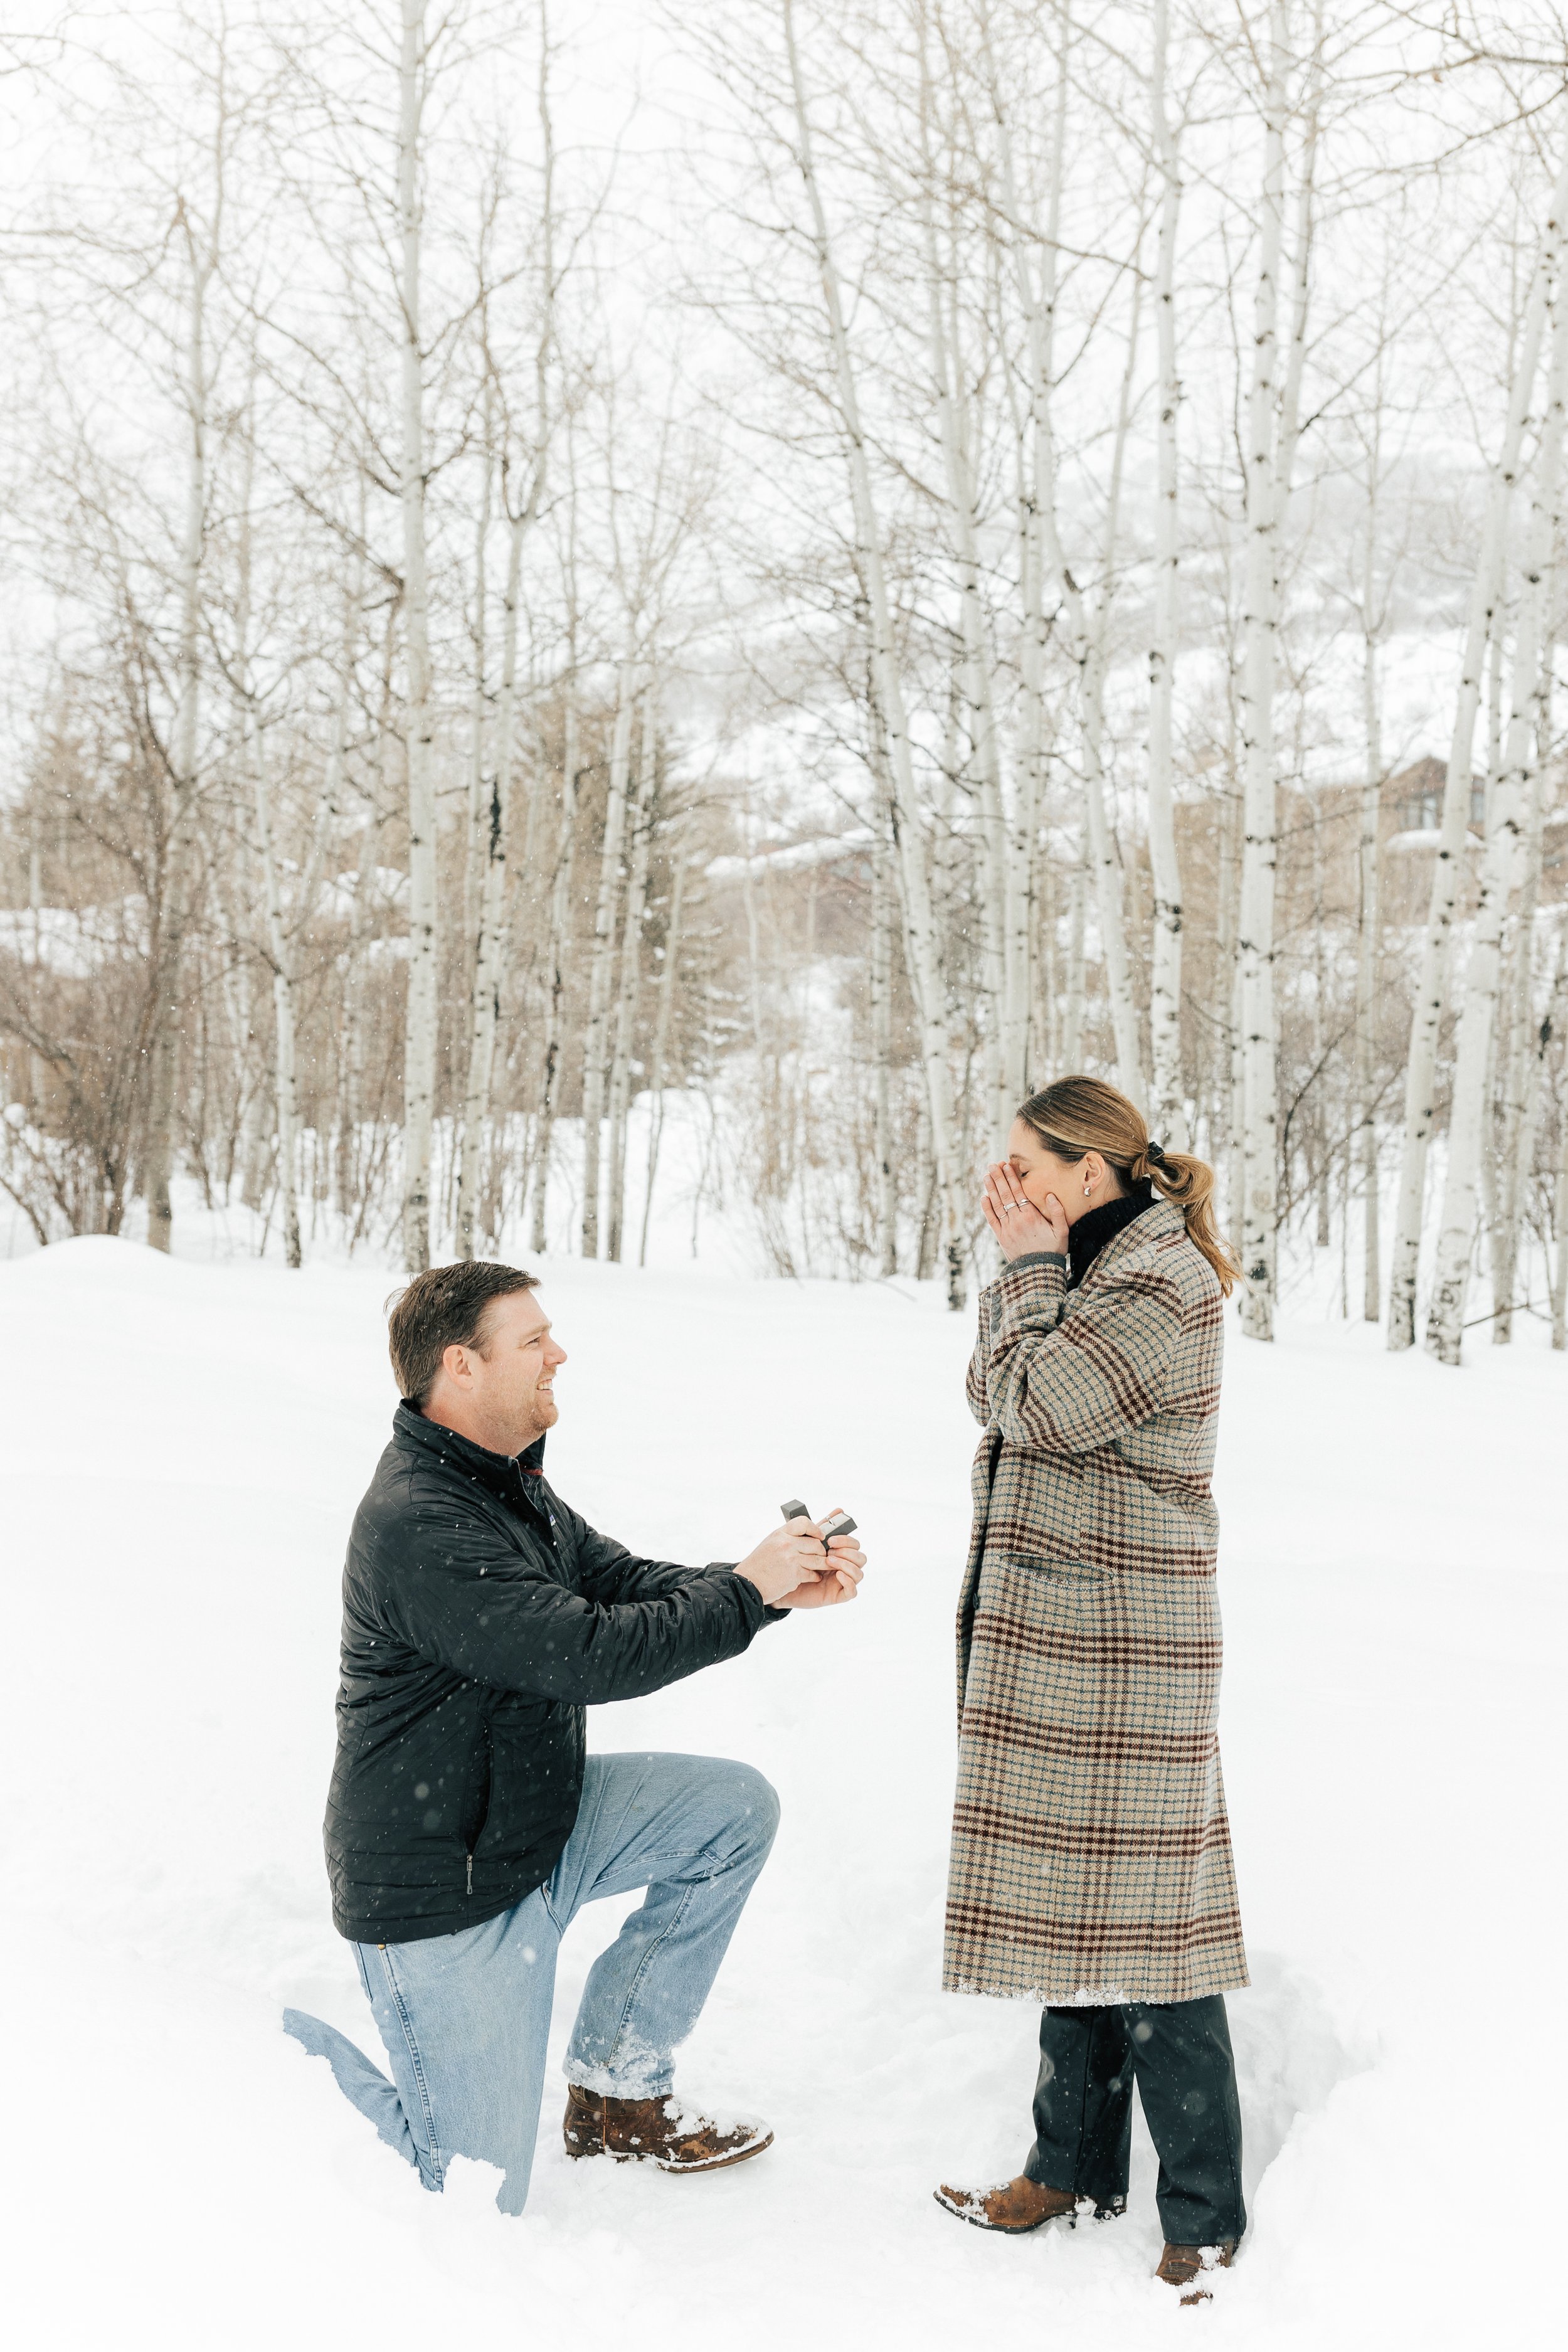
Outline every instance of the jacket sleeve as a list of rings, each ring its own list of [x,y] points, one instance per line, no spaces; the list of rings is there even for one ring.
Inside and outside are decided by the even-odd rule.
[[[988,1372],[992,1356],[994,1311],[998,1302],[999,1284],[994,1282],[981,1290],[978,1305],[978,1333],[966,1380],[966,1394],[972,1413],[983,1428],[989,1426],[993,1417],[989,1395]],[[1065,1279],[1067,1260],[1058,1254],[1037,1253],[1015,1263],[1026,1265],[1049,1264],[1060,1268]]]
[[[1076,1295],[1072,1317],[1062,1319],[1067,1293],[1062,1260],[1041,1257],[1006,1268],[994,1286],[990,1354],[984,1374],[992,1416],[1010,1441],[1047,1452],[1077,1454],[1105,1445],[1154,1415],[1162,1402],[1184,1319],[1179,1294],[1172,1279],[1144,1265],[1109,1273]]]
[[[978,1331],[966,1378],[966,1398],[973,1414],[983,1428],[988,1426],[990,1419],[986,1374],[990,1358],[990,1307],[994,1285],[981,1289],[978,1304]]]
[[[746,1649],[768,1612],[755,1587],[728,1569],[691,1569],[629,1562],[648,1571],[642,1599],[606,1601],[571,1591],[506,1543],[480,1515],[426,1508],[405,1521],[388,1601],[397,1632],[420,1655],[472,1681],[571,1704],[591,1705],[647,1695]]]
[[[611,1538],[602,1535],[552,1493],[552,1504],[558,1519],[563,1521],[574,1554],[576,1582],[587,1598],[603,1604],[653,1601],[684,1589],[696,1575],[733,1573],[730,1563],[712,1563],[705,1570],[639,1558]]]

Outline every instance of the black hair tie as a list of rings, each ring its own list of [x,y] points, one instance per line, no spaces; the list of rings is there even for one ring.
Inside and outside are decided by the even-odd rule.
[[[1163,1168],[1167,1163],[1167,1156],[1163,1147],[1158,1142],[1151,1141],[1145,1145],[1143,1155],[1147,1163],[1152,1167]]]

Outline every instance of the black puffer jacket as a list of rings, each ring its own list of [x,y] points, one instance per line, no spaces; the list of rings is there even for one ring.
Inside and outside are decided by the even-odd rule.
[[[405,1402],[352,1530],[345,1568],[337,1754],[324,1829],[335,1924],[345,1937],[368,1942],[415,1940],[471,1927],[512,1906],[547,1879],[574,1825],[583,1785],[585,1705],[643,1696],[745,1649],[770,1612],[754,1586],[723,1564],[697,1569],[639,1559],[586,1525],[543,1481],[542,1441],[517,1460],[493,1454],[428,1421]]]

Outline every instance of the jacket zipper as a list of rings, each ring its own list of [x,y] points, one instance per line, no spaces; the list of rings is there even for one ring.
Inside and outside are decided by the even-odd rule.
[[[472,1895],[472,1878],[473,1856],[471,1852],[467,1854],[467,1885],[466,1891],[468,1895]]]

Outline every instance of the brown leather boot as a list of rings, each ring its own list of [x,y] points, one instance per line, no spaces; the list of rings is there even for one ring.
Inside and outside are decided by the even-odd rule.
[[[758,2155],[772,2144],[773,2134],[756,2121],[724,2126],[684,2105],[676,2096],[642,2100],[621,2099],[570,2085],[563,2128],[566,2154],[574,2159],[605,2152],[619,2161],[650,2160],[668,2172],[696,2172],[722,2168]]]
[[[1155,2276],[1175,2287],[1192,2289],[1180,2296],[1183,2305],[1194,2305],[1212,2298],[1208,2288],[1194,2284],[1205,2270],[1232,2265],[1238,2241],[1230,2241],[1216,2247],[1202,2248],[1174,2245],[1166,2241]]]
[[[1006,2183],[983,2189],[963,2189],[944,2185],[933,2192],[936,2202],[951,2214],[979,2228],[1011,2234],[1024,2234],[1056,2218],[1075,2219],[1080,2200],[1074,2193],[1059,2191],[1035,2182],[1026,2176],[1020,2176]]]

